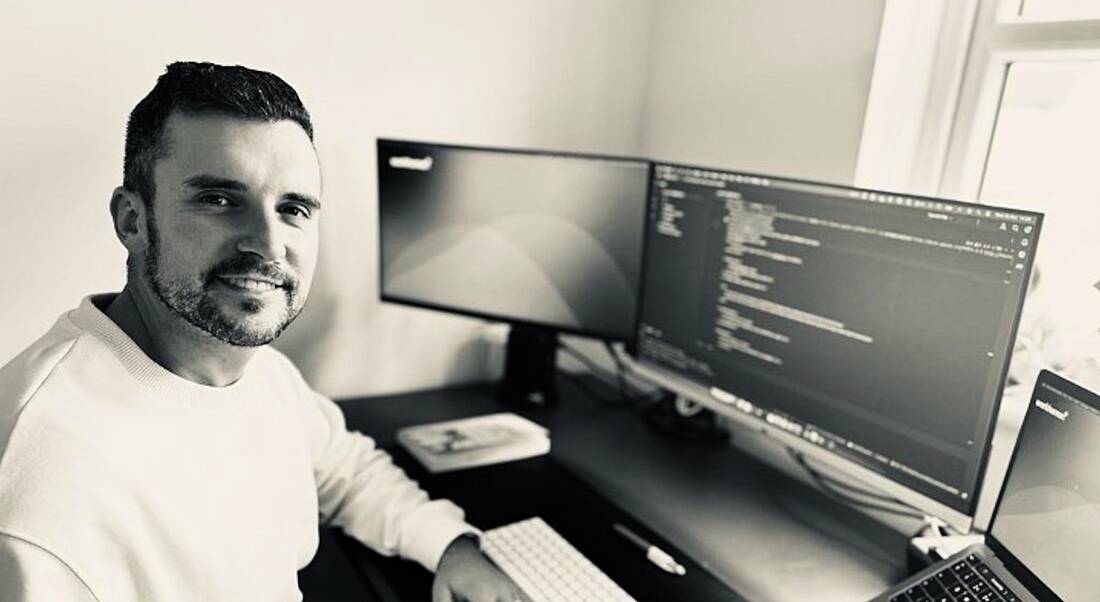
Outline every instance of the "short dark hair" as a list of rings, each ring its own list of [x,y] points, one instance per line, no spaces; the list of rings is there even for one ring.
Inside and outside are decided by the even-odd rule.
[[[124,187],[140,195],[151,211],[155,190],[153,171],[155,162],[168,154],[170,141],[166,139],[164,129],[169,116],[177,111],[187,114],[213,113],[253,120],[270,121],[290,120],[300,125],[313,142],[313,129],[310,117],[295,90],[282,79],[271,73],[238,66],[227,66],[201,62],[175,62],[168,66],[153,88],[133,109],[127,122],[124,162]]]

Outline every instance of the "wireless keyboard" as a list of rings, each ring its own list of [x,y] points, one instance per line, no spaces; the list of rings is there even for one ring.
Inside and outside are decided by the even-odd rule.
[[[486,553],[534,602],[635,602],[635,600],[538,516],[487,531],[483,540],[483,547]]]

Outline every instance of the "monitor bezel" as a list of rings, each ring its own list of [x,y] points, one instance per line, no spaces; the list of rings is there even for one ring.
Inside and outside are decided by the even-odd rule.
[[[636,368],[660,385],[687,397],[716,412],[754,430],[761,432],[815,458],[820,462],[856,478],[931,516],[939,519],[962,532],[969,532],[976,527],[975,520],[987,474],[992,444],[1001,411],[1001,402],[1013,351],[1010,345],[1002,366],[989,423],[986,427],[977,468],[977,477],[973,492],[962,510],[946,504],[843,455],[829,451],[755,418],[750,417],[714,398],[708,384],[704,384],[633,353],[631,357]],[[1044,214],[1040,212],[968,201],[847,185],[839,183],[810,180],[709,166],[653,160],[650,165],[649,202],[653,201],[652,192],[658,167],[711,171],[813,186],[826,186],[860,192],[898,196],[935,202],[948,202],[966,207],[986,209],[995,208],[1035,218],[1033,239],[1041,234]],[[1013,347],[1033,273],[1036,253],[1027,257],[1027,268],[1016,302],[1019,308],[1009,330],[1008,340]],[[640,342],[639,332],[645,310],[646,272],[643,268],[640,280],[639,300],[634,341],[635,350]],[[647,222],[643,259],[648,252],[649,227]]]
[[[543,329],[565,334],[625,343],[630,349],[634,346],[640,312],[640,287],[644,266],[644,255],[646,247],[646,228],[653,162],[644,158],[618,155],[609,155],[540,149],[527,149],[433,142],[382,137],[378,137],[375,144],[378,273],[377,284],[380,301],[453,314],[490,321]],[[547,321],[532,320],[521,317],[482,311],[386,293],[384,288],[385,276],[385,267],[382,260],[383,240],[381,191],[382,145],[394,145],[420,148],[427,147],[453,150],[476,151],[534,156],[558,157],[616,162],[634,163],[646,171],[645,193],[642,199],[641,232],[637,294],[633,309],[633,325],[629,333],[624,334],[597,328],[580,328]]]

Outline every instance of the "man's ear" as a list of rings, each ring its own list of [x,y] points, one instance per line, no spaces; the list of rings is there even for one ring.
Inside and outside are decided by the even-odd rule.
[[[136,193],[120,186],[113,191],[110,203],[110,210],[116,235],[120,241],[127,249],[131,253],[144,251],[147,241],[147,235],[145,215],[146,208],[141,197]]]

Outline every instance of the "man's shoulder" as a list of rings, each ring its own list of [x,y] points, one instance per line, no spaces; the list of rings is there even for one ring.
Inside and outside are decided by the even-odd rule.
[[[0,490],[6,490],[10,495],[0,497],[0,530],[9,525],[16,507],[36,508],[41,500],[33,495],[42,483],[56,482],[54,465],[63,465],[53,456],[65,451],[56,445],[57,439],[43,436],[42,423],[50,418],[38,411],[39,406],[51,407],[48,399],[59,384],[71,379],[79,359],[94,342],[64,314],[49,331],[0,369]]]
[[[46,334],[33,343],[0,369],[0,458],[2,458],[8,436],[19,414],[46,382],[57,375],[59,366],[63,365],[83,336],[83,332],[68,319],[67,315],[63,315]]]

